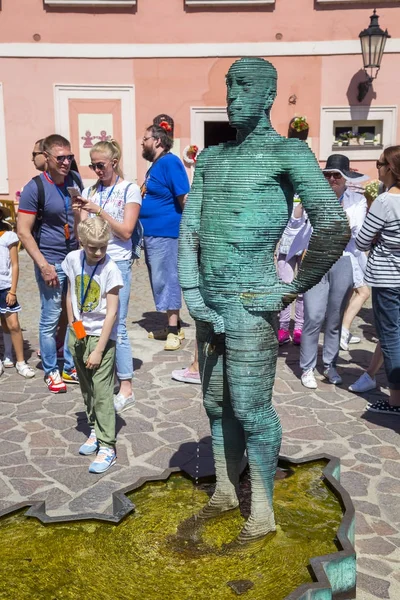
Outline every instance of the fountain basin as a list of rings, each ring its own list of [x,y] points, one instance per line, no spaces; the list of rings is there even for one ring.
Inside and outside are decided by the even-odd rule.
[[[238,509],[205,523],[195,539],[178,537],[176,532],[181,523],[205,505],[213,485],[203,478],[196,487],[190,478],[181,471],[170,469],[151,481],[147,478],[113,494],[113,515],[85,515],[51,517],[46,514],[44,503],[34,503],[28,511],[23,510],[29,503],[17,505],[0,514],[0,598],[81,598],[94,594],[98,600],[141,598],[145,600],[228,599],[240,595],[249,600],[325,600],[355,597],[354,509],[348,495],[338,482],[340,465],[337,459],[327,456],[317,456],[295,461],[281,457],[279,461],[280,475],[292,474],[276,481],[274,500],[278,531],[260,542],[238,548],[233,543],[243,524],[244,518]],[[251,496],[247,478],[243,476],[240,491],[241,507],[245,513]]]

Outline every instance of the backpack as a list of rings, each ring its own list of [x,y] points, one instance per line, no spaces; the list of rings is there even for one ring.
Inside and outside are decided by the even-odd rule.
[[[42,224],[45,201],[45,194],[43,182],[39,174],[31,179],[35,182],[38,192],[38,200],[36,218],[33,229],[33,236],[38,246],[39,246],[41,229]],[[70,174],[73,180],[78,186],[81,192],[83,191],[83,185],[81,180],[77,173],[73,171],[70,171]]]
[[[144,231],[143,226],[138,218],[134,229],[131,236],[132,248],[132,259],[139,259],[141,255],[141,251],[143,243]],[[125,189],[124,196],[124,202],[126,205],[127,194],[128,190],[132,183],[129,183]]]

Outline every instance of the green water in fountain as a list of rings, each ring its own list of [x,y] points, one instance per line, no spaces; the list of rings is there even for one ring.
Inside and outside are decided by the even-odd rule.
[[[342,516],[342,511],[338,500],[322,481],[321,476],[326,462],[320,461],[293,467],[293,476],[276,481],[274,500],[278,531],[259,543],[238,548],[230,545],[243,527],[244,518],[238,509],[207,522],[201,530],[198,543],[187,542],[176,536],[178,526],[206,504],[211,486],[201,486],[195,490],[192,482],[180,474],[172,475],[167,482],[151,482],[129,495],[137,510],[118,525],[88,521],[43,525],[36,519],[25,517],[22,511],[0,519],[0,598],[10,600],[41,600],[94,598],[98,600],[129,600],[138,598],[146,600],[227,600],[237,597],[229,583],[248,588],[242,597],[251,600],[281,600],[300,585],[312,581],[307,568],[310,558],[337,551],[334,541]],[[244,478],[240,494],[241,504],[245,511],[250,499],[249,481]]]

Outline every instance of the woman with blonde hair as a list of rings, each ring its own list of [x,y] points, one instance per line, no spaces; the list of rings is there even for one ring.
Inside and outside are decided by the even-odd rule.
[[[135,400],[132,388],[133,367],[132,352],[127,334],[126,323],[130,295],[132,258],[132,244],[131,237],[138,219],[141,203],[141,196],[139,187],[135,184],[125,180],[121,167],[121,148],[114,139],[108,141],[102,141],[95,144],[90,151],[91,162],[89,166],[95,173],[98,179],[94,185],[83,190],[82,195],[73,201],[73,208],[80,212],[81,221],[94,216],[100,217],[110,225],[111,231],[111,237],[108,246],[107,253],[117,265],[122,275],[124,287],[119,292],[119,306],[118,329],[116,352],[116,371],[120,384],[119,392],[114,398],[115,411],[119,413],[134,405]]]

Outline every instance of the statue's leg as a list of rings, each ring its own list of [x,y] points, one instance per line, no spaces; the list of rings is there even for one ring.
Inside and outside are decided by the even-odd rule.
[[[207,323],[196,323],[200,371],[202,382],[205,409],[209,418],[212,437],[212,443],[216,474],[216,489],[211,499],[198,516],[202,518],[212,517],[238,506],[238,500],[236,490],[239,481],[240,467],[245,448],[244,432],[242,427],[234,415],[230,400],[226,376],[224,339],[220,338],[212,348],[207,348],[207,343],[211,341],[212,329]]]
[[[279,418],[272,404],[272,393],[275,376],[278,344],[276,334],[276,316],[273,312],[260,315],[252,315],[240,306],[236,306],[226,321],[226,356],[228,381],[234,413],[244,428],[251,481],[251,514],[238,540],[248,540],[265,535],[269,532],[275,530],[275,524],[273,508],[273,488],[281,440],[281,427]]]

